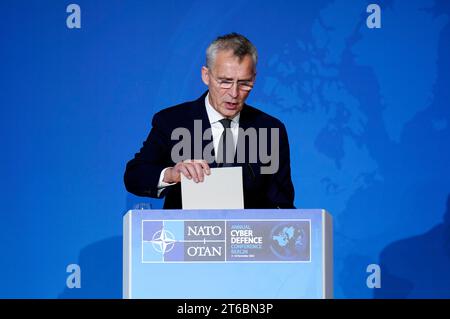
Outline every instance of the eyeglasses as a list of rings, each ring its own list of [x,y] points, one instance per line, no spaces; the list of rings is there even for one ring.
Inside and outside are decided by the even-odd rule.
[[[220,88],[227,89],[231,89],[236,82],[238,89],[243,91],[247,91],[247,92],[252,90],[254,85],[254,80],[250,81],[246,80],[242,80],[234,81],[222,79],[217,79],[209,70],[209,73],[214,80],[218,83]]]

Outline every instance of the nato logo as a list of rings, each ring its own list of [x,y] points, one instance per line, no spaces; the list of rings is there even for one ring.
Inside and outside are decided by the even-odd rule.
[[[145,219],[142,223],[142,263],[157,263],[171,261],[183,261],[184,257],[184,246],[183,242],[184,234],[184,227],[182,221],[147,221]]]
[[[160,221],[144,220],[142,223],[142,263],[159,263],[182,262],[216,262],[225,261],[225,222],[216,220],[204,221],[188,221],[174,220]]]
[[[163,228],[155,233],[152,237],[151,243],[155,251],[162,254],[166,254],[166,253],[171,251],[173,248],[176,241],[174,236],[170,231],[166,230]]]

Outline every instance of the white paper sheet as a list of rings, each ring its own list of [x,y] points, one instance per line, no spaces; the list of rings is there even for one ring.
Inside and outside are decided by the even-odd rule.
[[[183,174],[181,177],[182,205],[183,209],[244,209],[242,172],[242,167],[226,167],[224,168],[211,168],[211,175],[206,175],[203,182],[196,183],[192,180],[187,179]]]

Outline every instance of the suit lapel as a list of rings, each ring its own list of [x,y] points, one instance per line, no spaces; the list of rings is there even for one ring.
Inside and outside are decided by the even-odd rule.
[[[204,139],[206,129],[211,129],[211,127],[206,109],[205,103],[205,99],[207,95],[208,91],[206,91],[199,99],[195,101],[195,105],[192,109],[192,114],[193,124],[191,132],[194,132],[194,120],[201,120],[202,128],[202,136],[198,137],[201,139],[201,148],[202,154],[201,158],[204,159],[203,153],[208,144],[212,143],[212,134],[210,139]],[[218,167],[215,160],[208,165],[211,167]],[[212,153],[215,159],[215,153],[213,148]],[[193,148],[193,154],[195,154]],[[196,136],[193,138],[197,138]]]
[[[245,162],[248,162],[249,150],[249,145],[248,141],[246,142],[243,135],[243,131],[248,130],[246,129],[250,128],[251,123],[251,119],[249,118],[249,114],[247,109],[247,105],[244,105],[244,106],[240,114],[239,125],[239,130],[238,135],[237,146],[234,161],[235,159],[235,163],[237,163],[238,157],[238,150],[240,150],[244,149],[245,151],[244,156],[245,154]]]

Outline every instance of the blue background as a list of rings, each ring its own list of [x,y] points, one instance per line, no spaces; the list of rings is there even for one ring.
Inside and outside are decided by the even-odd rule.
[[[295,204],[299,208],[325,208],[333,214],[335,234],[335,295],[339,298],[380,298],[450,297],[450,106],[450,3],[446,1],[377,1],[382,10],[382,29],[369,29],[366,25],[368,1],[325,0],[299,1],[75,1],[81,8],[81,29],[68,29],[66,23],[68,1],[2,1],[0,5],[0,133],[0,204],[1,298],[121,297],[122,215],[137,204],[161,207],[161,201],[134,197],[125,191],[122,179],[126,162],[138,151],[149,130],[152,116],[157,110],[201,96],[205,89],[200,77],[206,46],[218,35],[234,31],[244,34],[258,47],[260,59],[256,86],[247,102],[281,119],[286,125],[290,140],[293,176],[296,192]],[[81,289],[66,289],[66,266],[74,262],[82,266]],[[368,289],[366,266],[373,263],[381,265],[381,289]]]

